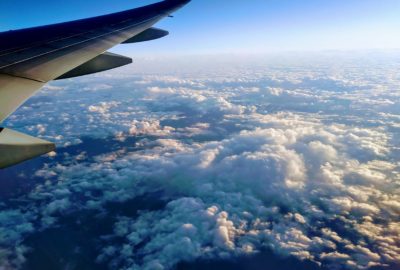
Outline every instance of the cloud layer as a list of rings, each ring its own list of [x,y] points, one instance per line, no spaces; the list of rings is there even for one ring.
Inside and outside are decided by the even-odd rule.
[[[63,149],[62,153],[48,158],[34,173],[39,182],[28,194],[20,197],[15,205],[5,201],[0,207],[0,260],[5,267],[23,265],[25,256],[30,253],[24,239],[28,236],[62,224],[62,217],[87,210],[94,211],[98,220],[112,216],[112,229],[101,235],[96,261],[113,269],[172,269],[180,262],[201,259],[228,259],[240,256],[250,256],[268,248],[281,257],[292,256],[331,269],[358,269],[393,267],[400,264],[400,153],[398,136],[400,129],[400,81],[397,75],[398,66],[386,58],[385,71],[380,68],[381,60],[371,63],[362,59],[350,60],[347,56],[339,61],[326,58],[310,67],[308,61],[262,64],[255,60],[235,65],[229,69],[194,67],[174,75],[165,72],[133,75],[128,71],[106,78],[96,78],[93,85],[91,77],[50,86],[19,111],[9,122],[9,126],[22,127],[35,134],[56,140]],[[140,207],[130,202],[156,193],[154,200],[162,202],[160,207]],[[132,215],[110,210],[112,203],[119,203],[138,210]],[[104,142],[95,151],[88,146],[87,138]],[[35,118],[29,115],[29,111],[35,112]]]

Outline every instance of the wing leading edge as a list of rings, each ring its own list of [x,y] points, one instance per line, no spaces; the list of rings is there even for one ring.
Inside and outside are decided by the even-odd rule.
[[[0,33],[0,124],[12,113],[31,96],[48,82],[55,79],[72,77],[110,69],[130,63],[131,59],[105,52],[117,44],[140,42],[154,39],[166,36],[168,32],[152,27],[156,23],[190,2],[190,0],[166,0],[161,2],[135,9],[87,19],[64,23]],[[0,155],[10,150],[9,144],[5,144],[3,141],[7,134],[14,134],[10,132],[2,132],[4,136],[0,136]],[[15,164],[27,159],[24,155],[24,151],[19,151],[21,156],[20,160],[14,156],[12,164],[0,161],[0,168]],[[33,156],[31,151],[28,159]]]

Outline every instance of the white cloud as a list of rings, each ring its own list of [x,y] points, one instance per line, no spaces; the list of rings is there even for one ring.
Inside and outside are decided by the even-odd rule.
[[[67,147],[81,137],[114,138],[121,142],[121,149],[101,153],[89,160],[88,152],[83,150],[64,160],[58,155],[34,175],[48,180],[29,193],[27,206],[18,210],[0,212],[0,245],[9,247],[11,242],[17,243],[15,247],[0,251],[0,258],[16,258],[24,238],[36,229],[55,226],[58,217],[75,210],[89,209],[112,215],[103,209],[108,202],[125,202],[143,195],[158,192],[166,204],[165,208],[138,211],[137,216],[115,216],[114,231],[102,240],[103,247],[97,261],[108,263],[114,268],[151,269],[171,269],[179,262],[200,259],[227,258],[255,253],[267,247],[280,255],[310,260],[333,269],[338,265],[356,269],[399,263],[400,224],[398,220],[400,195],[398,186],[400,167],[396,137],[398,133],[400,94],[389,89],[400,85],[390,69],[381,76],[371,76],[380,70],[351,67],[326,69],[325,64],[316,68],[303,67],[295,69],[265,68],[248,71],[242,68],[233,68],[228,75],[212,71],[176,77],[163,75],[144,76],[122,75],[116,78],[117,87],[108,80],[81,90],[79,99],[68,89],[50,92],[75,107],[47,105],[44,94],[26,109],[33,110],[32,106],[39,106],[36,123],[33,118],[22,113],[21,123],[30,123],[27,129],[34,133],[48,134]],[[128,137],[136,137],[135,146],[123,147]],[[109,87],[127,91],[115,91],[111,98],[105,94]],[[390,86],[386,86],[388,77],[392,78]],[[50,111],[53,118],[47,120]]]
[[[398,231],[394,230],[385,238],[383,232],[384,224],[374,224],[378,229],[366,236],[361,230],[355,230],[371,240],[380,239],[384,244],[374,246],[374,252],[366,242],[340,235],[331,229],[313,227],[313,220],[327,220],[342,216],[342,221],[349,224],[362,224],[367,217],[379,218],[382,213],[381,204],[396,201],[397,195],[390,199],[381,200],[386,188],[393,184],[389,173],[396,165],[388,162],[376,161],[361,162],[352,158],[353,143],[348,141],[345,135],[355,132],[351,126],[325,125],[318,121],[309,121],[294,114],[277,114],[259,119],[259,128],[238,133],[221,141],[188,144],[172,139],[161,139],[149,143],[155,147],[110,159],[105,155],[102,160],[110,160],[106,163],[64,168],[59,173],[72,184],[76,181],[82,191],[99,186],[107,191],[102,200],[125,200],[143,192],[160,189],[170,193],[187,197],[171,201],[165,209],[154,212],[143,213],[136,219],[123,218],[121,222],[128,222],[129,226],[121,225],[125,232],[117,234],[126,239],[125,246],[116,258],[128,262],[131,255],[125,248],[132,248],[145,239],[149,241],[143,248],[145,255],[143,262],[135,267],[150,267],[156,260],[158,265],[169,268],[180,260],[189,260],[200,257],[224,257],[256,250],[264,246],[273,246],[278,252],[324,263],[343,263],[350,267],[363,268],[368,263],[383,264],[397,261],[392,256],[397,250],[385,241],[397,237]],[[357,181],[348,181],[349,176],[354,178],[354,170],[361,175],[372,175],[368,178],[359,176]],[[336,244],[344,244],[346,252],[337,253]],[[369,140],[371,133],[366,132],[358,138]],[[151,134],[155,130],[148,124],[145,133]],[[380,181],[370,181],[375,175],[380,177]],[[310,230],[320,236],[307,236]],[[181,244],[171,245],[172,238]],[[394,220],[395,216],[389,213],[388,218]],[[358,150],[370,153],[368,148]],[[290,210],[289,214],[284,214],[283,209]],[[100,258],[107,257],[107,250]],[[137,189],[145,183],[145,189]],[[380,146],[386,149],[385,141]],[[385,167],[376,166],[381,162]],[[381,157],[378,152],[374,158]]]
[[[174,128],[166,126],[162,127],[161,128],[160,123],[158,120],[146,121],[140,121],[134,120],[129,131],[130,134],[136,136],[146,135],[151,136],[166,136],[168,135],[175,130]]]

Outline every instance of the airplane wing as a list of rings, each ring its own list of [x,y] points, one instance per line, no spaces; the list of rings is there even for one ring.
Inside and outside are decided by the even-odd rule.
[[[48,82],[54,80],[75,77],[111,69],[131,63],[132,59],[107,52],[107,50],[119,44],[141,42],[161,38],[169,33],[166,31],[151,27],[156,23],[190,2],[190,0],[167,0],[154,4],[118,13],[64,23],[0,33],[0,124],[30,97]],[[54,144],[4,128],[0,128],[0,168],[4,168],[54,150]]]

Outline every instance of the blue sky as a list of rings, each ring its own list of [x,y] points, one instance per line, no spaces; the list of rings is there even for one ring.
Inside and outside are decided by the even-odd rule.
[[[193,0],[191,4],[179,12],[174,19],[167,19],[157,25],[171,31],[171,36],[165,39],[145,44],[139,44],[127,47],[118,47],[116,51],[132,54],[198,53],[245,52],[243,53],[286,51],[344,50],[363,49],[387,49],[400,48],[400,37],[399,33],[400,25],[400,0],[343,0],[331,1],[309,0],[300,1],[292,0]],[[129,1],[125,0],[87,0],[53,1],[47,0],[35,1],[31,0],[13,1],[0,1],[0,30],[6,30],[64,21],[105,14],[151,3],[156,1],[140,0]]]

